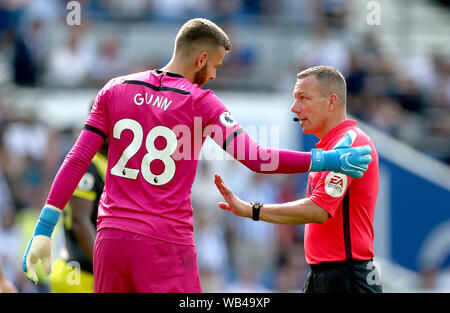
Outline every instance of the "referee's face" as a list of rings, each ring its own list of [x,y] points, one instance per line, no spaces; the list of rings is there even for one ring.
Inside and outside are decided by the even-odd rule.
[[[327,119],[328,115],[326,97],[323,96],[321,92],[319,83],[315,76],[308,76],[297,80],[293,94],[295,100],[291,108],[291,111],[296,114],[304,133],[307,134],[314,134],[320,139],[324,137],[326,131]]]

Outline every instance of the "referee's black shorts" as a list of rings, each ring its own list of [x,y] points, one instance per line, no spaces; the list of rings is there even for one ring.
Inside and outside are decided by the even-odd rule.
[[[372,260],[364,261],[351,259],[346,261],[336,262],[326,262],[314,265],[310,265],[311,271],[308,275],[302,293],[382,293],[382,288],[380,274],[378,270],[375,266]]]

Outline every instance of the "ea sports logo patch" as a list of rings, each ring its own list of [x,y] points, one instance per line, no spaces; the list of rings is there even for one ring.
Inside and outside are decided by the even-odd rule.
[[[222,125],[229,128],[229,127],[233,127],[233,126],[237,125],[237,121],[235,121],[229,112],[224,112],[220,115],[219,119]]]
[[[340,173],[330,172],[327,176],[325,180],[325,190],[329,196],[337,198],[340,197],[344,194],[347,184],[347,176],[344,174]]]

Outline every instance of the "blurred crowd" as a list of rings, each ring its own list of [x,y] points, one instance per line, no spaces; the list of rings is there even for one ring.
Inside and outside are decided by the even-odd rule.
[[[101,85],[112,76],[150,68],[162,60],[145,60],[135,59],[126,54],[127,50],[120,43],[121,39],[112,31],[104,37],[100,35],[93,40],[96,23],[113,22],[119,25],[129,25],[133,23],[148,22],[164,24],[174,23],[178,25],[193,17],[203,17],[211,19],[217,23],[233,36],[233,26],[245,24],[260,25],[291,25],[307,27],[323,23],[331,27],[339,29],[345,27],[345,19],[349,11],[350,0],[323,0],[310,2],[303,0],[190,0],[130,0],[125,2],[116,0],[67,1],[55,0],[1,0],[0,5],[0,39],[2,52],[8,56],[14,83],[20,86],[36,86],[81,87]],[[229,76],[236,69],[240,72],[248,71],[248,67],[255,66],[255,51],[245,46],[239,47],[233,39],[233,54],[226,59]],[[66,23],[72,26],[66,35],[66,40],[59,42],[55,30],[68,29]],[[79,13],[79,18],[73,18],[73,13]]]
[[[77,129],[53,129],[40,123],[33,110],[26,111],[14,105],[5,105],[3,99],[8,89],[16,87],[43,88],[99,88],[112,77],[165,65],[158,59],[144,60],[129,58],[115,33],[92,41],[96,22],[137,23],[181,23],[189,18],[201,16],[212,19],[227,30],[238,24],[274,25],[278,27],[296,27],[310,31],[310,37],[299,45],[289,75],[295,78],[295,74],[306,67],[319,64],[332,65],[342,71],[348,83],[348,111],[358,118],[443,162],[450,163],[450,57],[437,49],[419,58],[400,58],[387,53],[376,32],[367,32],[348,44],[348,17],[351,12],[352,0],[325,0],[315,1],[293,0],[107,0],[79,1],[84,19],[82,25],[70,28],[69,36],[56,44],[52,32],[66,18],[68,1],[52,0],[0,0],[0,254],[7,274],[21,292],[49,291],[44,276],[37,287],[28,283],[21,271],[21,257],[53,178],[74,140]],[[217,208],[220,195],[212,184],[212,170],[208,161],[201,161],[192,195],[199,266],[204,291],[274,291],[287,292],[300,290],[308,270],[303,253],[303,227],[262,224],[235,217]],[[305,195],[297,188],[296,176],[278,176],[254,174],[247,176],[234,175],[236,163],[227,161],[229,168],[224,175],[228,185],[245,199],[257,199],[266,203],[292,201]],[[269,84],[254,84],[251,78],[260,64],[253,48],[245,45],[235,45],[221,68],[218,79],[207,87],[216,90],[247,90],[271,92],[270,79],[263,79]],[[246,78],[233,84],[235,76]]]

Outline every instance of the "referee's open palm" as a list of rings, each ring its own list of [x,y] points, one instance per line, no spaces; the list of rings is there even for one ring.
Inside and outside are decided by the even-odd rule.
[[[251,217],[252,211],[251,204],[242,200],[238,197],[228,188],[220,174],[215,174],[214,182],[226,202],[219,202],[218,204],[219,208],[229,211],[238,216],[243,217]]]

